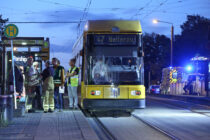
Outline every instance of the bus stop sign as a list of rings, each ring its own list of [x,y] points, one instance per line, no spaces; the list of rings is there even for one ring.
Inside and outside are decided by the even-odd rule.
[[[4,34],[7,38],[15,38],[18,34],[18,27],[15,25],[13,24],[9,24],[5,27]]]
[[[14,54],[13,50],[14,52],[13,42],[13,38],[15,38],[18,34],[18,29],[16,25],[12,24],[9,24],[5,27],[4,34],[6,37],[12,39],[10,40],[11,42],[11,50],[12,48],[11,52],[12,60],[12,64],[13,80],[14,96],[14,103],[15,109],[17,109],[17,105],[16,94],[16,82],[15,73],[14,58]]]

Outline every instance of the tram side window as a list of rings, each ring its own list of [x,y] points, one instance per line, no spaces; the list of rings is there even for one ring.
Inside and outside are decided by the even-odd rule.
[[[120,58],[118,57],[106,57],[105,59],[105,63],[110,66],[115,65],[122,65],[122,62]]]
[[[113,59],[109,57],[106,57],[105,59],[105,63],[109,66],[113,65]]]
[[[127,58],[123,58],[122,61],[123,65],[136,65],[136,59],[131,57],[125,57]]]
[[[120,58],[118,57],[114,57],[116,58],[112,58],[114,59],[113,64],[114,65],[121,65],[122,63]]]

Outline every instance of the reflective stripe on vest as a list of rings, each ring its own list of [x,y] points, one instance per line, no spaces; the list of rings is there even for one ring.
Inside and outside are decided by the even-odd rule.
[[[72,87],[78,86],[78,75],[78,74],[71,77],[70,78],[70,83]],[[70,72],[70,70],[72,75],[75,71],[77,67],[74,67],[71,72],[71,69],[69,69],[69,73]],[[68,84],[69,86],[69,82],[68,80]]]
[[[61,84],[62,83],[61,78],[62,80],[62,75],[61,75],[63,68],[60,66],[58,66],[55,71],[53,78],[54,80],[54,84]]]
[[[24,81],[25,85],[31,86],[35,86],[39,84],[40,83],[39,78],[38,72],[37,71],[34,75],[34,73],[31,75],[29,75],[29,70],[32,68],[28,66],[26,67],[25,76],[25,83]],[[33,69],[35,70],[34,67]]]

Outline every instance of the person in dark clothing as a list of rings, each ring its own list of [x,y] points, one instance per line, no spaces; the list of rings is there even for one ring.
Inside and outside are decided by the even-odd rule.
[[[194,80],[192,76],[190,76],[188,77],[188,81],[187,85],[185,85],[183,89],[185,92],[186,95],[188,92],[187,92],[188,90],[190,95],[191,93],[192,95],[192,83]]]
[[[59,92],[61,91],[59,89],[64,87],[65,81],[65,74],[64,67],[59,65],[59,60],[56,58],[52,58],[52,62],[54,70],[54,74],[53,78],[54,82],[54,98],[56,111],[58,108],[60,113],[61,112],[63,111],[63,94]]]
[[[45,64],[46,68],[44,70],[41,75],[42,76],[43,84],[43,92],[44,98],[43,103],[44,113],[51,112],[55,111],[54,110],[54,81],[53,83],[54,70],[52,66],[50,66],[50,62],[48,60]]]
[[[15,80],[16,92],[21,95],[21,94],[23,91],[23,76],[21,72],[15,64],[15,68],[14,66],[15,70]],[[9,75],[9,85],[14,85],[13,82],[13,74],[12,69]],[[12,92],[15,92],[13,90],[12,88]]]

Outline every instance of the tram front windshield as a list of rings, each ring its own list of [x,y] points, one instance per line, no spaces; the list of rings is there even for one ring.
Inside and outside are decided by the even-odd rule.
[[[93,47],[88,47],[87,51],[86,66],[87,67],[86,72],[86,83],[90,85],[110,85],[112,84],[117,85],[138,85],[143,83],[142,79],[143,63],[143,59],[139,57],[137,57],[137,50],[138,46],[91,46]]]

